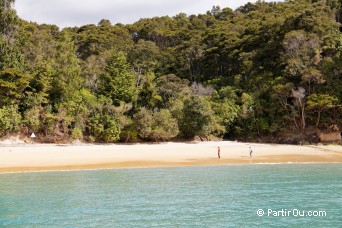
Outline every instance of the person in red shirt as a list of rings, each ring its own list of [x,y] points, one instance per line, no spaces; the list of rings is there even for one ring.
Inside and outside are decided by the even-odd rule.
[[[218,147],[218,157],[220,160],[220,147]]]

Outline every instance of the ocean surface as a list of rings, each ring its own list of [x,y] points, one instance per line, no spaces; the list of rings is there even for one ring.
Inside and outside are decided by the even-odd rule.
[[[17,174],[0,174],[0,227],[342,227],[342,163],[320,164],[270,164],[159,168],[54,172],[25,173]]]

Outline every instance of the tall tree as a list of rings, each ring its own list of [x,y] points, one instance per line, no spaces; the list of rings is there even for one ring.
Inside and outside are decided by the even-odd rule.
[[[5,70],[1,71],[0,72],[0,107],[9,104],[19,104],[21,98],[25,97],[24,96],[23,92],[27,87],[29,85],[30,75],[29,75],[22,73],[15,69],[11,68],[6,68]]]
[[[129,103],[134,101],[135,93],[135,78],[130,66],[127,62],[126,55],[122,52],[115,52],[114,50],[111,56],[107,61],[107,64],[105,70],[105,72],[101,75],[99,89],[99,93],[111,98],[115,106],[116,105],[120,105],[120,102],[124,102]]]
[[[23,66],[22,56],[19,50],[18,46],[17,33],[18,29],[19,19],[16,14],[16,11],[12,7],[14,0],[2,0],[0,3],[0,70],[7,68],[16,68],[21,69]]]
[[[80,69],[79,62],[76,56],[76,48],[69,34],[63,31],[60,35],[57,46],[57,56],[55,57],[53,65],[55,69],[55,73],[53,76],[52,83],[53,87],[52,87],[50,95],[53,102],[56,103],[62,102],[71,99],[75,91],[81,89],[83,83],[80,74]]]

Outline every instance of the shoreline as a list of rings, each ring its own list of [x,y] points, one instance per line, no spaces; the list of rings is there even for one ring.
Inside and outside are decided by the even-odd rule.
[[[208,167],[238,165],[274,165],[305,164],[303,165],[312,164],[342,164],[342,162],[331,162],[279,162],[271,163],[273,162],[250,163],[232,163],[210,164],[174,164],[170,165],[158,163],[158,165],[152,166],[112,166],[106,167],[106,165],[101,165],[100,164],[98,168],[94,168],[98,165],[91,169],[92,165],[79,167],[78,166],[58,167],[49,167],[46,169],[43,167],[36,168],[24,167],[15,168],[11,169],[0,170],[0,175],[11,174],[19,174],[34,173],[57,172],[66,172],[89,171],[113,170],[143,169],[166,168],[191,167]]]
[[[11,174],[18,174],[35,173],[58,172],[70,172],[87,171],[91,171],[114,170],[118,170],[141,169],[146,169],[163,168],[167,168],[190,167],[210,167],[227,166],[262,165],[289,165],[296,164],[301,165],[301,164],[305,165],[316,164],[342,164],[342,162],[281,162],[277,163],[234,163],[216,164],[212,165],[210,164],[190,165],[186,164],[178,165],[168,165],[162,164],[164,165],[148,166],[141,166],[133,167],[135,166],[129,167],[128,166],[122,167],[108,167],[102,166],[99,168],[84,168],[70,167],[70,169],[61,169],[64,167],[58,167],[54,170],[52,166],[47,169],[42,169],[32,170],[26,169],[23,166],[23,170],[10,171],[10,170],[4,172],[0,171],[0,175]]]
[[[0,145],[0,174],[9,173],[43,172],[50,171],[96,170],[107,169],[150,168],[196,166],[242,164],[277,164],[300,163],[342,163],[342,146],[335,145],[323,146],[304,146],[290,145],[268,144],[246,143],[226,141],[219,142],[179,143],[143,144],[136,144],[86,145],[30,144]],[[221,149],[221,159],[217,159],[217,149],[218,145]],[[253,149],[253,157],[250,159],[248,151],[250,145]]]

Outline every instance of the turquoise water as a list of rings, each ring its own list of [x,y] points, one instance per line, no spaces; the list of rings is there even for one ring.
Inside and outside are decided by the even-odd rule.
[[[10,174],[0,175],[0,227],[288,227],[341,227],[342,221],[342,163],[336,164],[284,164],[208,166],[196,167],[109,170]],[[276,216],[269,214],[267,209],[294,213],[298,216],[282,216],[280,211]],[[308,212],[318,215],[318,211],[325,211],[327,216],[300,216]],[[257,209],[264,209],[264,216],[257,216]]]

